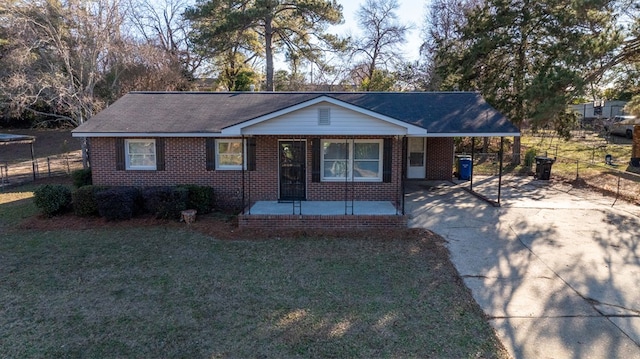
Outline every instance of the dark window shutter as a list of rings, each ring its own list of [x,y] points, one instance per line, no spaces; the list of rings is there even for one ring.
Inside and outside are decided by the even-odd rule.
[[[116,138],[115,141],[115,150],[116,170],[121,171],[121,170],[125,170],[125,140],[122,138]]]
[[[312,141],[312,182],[320,182],[321,178],[321,142],[320,138],[313,138]]]
[[[165,169],[165,139],[163,138],[156,138],[155,140],[156,156],[156,170],[159,171],[164,171]]]
[[[383,144],[383,182],[387,183],[391,182],[392,176],[392,152],[393,144],[391,138],[385,138]]]
[[[250,138],[247,138],[247,146],[246,144],[247,150],[247,170],[251,171],[255,171],[256,169],[256,139],[252,137],[248,137]]]
[[[215,148],[215,138],[206,138],[206,169],[207,171],[211,171],[215,170],[216,166],[215,157],[216,157]]]

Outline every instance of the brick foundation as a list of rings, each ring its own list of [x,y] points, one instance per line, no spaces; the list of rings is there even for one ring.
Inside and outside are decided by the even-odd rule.
[[[329,228],[338,230],[343,229],[390,229],[407,228],[408,217],[401,215],[239,215],[238,222],[240,228],[272,230],[270,229],[325,229]]]

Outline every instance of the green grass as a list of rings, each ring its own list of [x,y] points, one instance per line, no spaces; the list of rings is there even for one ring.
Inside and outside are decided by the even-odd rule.
[[[528,133],[521,138],[523,147],[536,149],[536,153],[542,156],[557,157],[558,161],[553,165],[553,171],[557,173],[575,177],[576,171],[576,161],[579,161],[580,171],[584,176],[593,176],[611,169],[604,166],[605,162],[605,155],[610,154],[619,165],[626,164],[630,160],[632,147],[629,140],[612,137],[615,141],[605,139],[601,134],[585,131],[575,134],[573,138],[567,141],[554,137],[551,132],[541,132],[537,134]],[[620,170],[627,169],[625,165]]]
[[[187,227],[167,226],[128,228],[114,225],[86,230],[22,230],[12,227],[0,236],[0,309],[0,352],[7,358],[39,357],[66,358],[177,357],[194,358],[435,357],[456,358],[505,357],[503,348],[449,261],[441,239],[424,233],[406,232],[394,239],[305,237],[265,240],[216,240]],[[23,208],[21,213],[31,213],[30,204],[5,201],[0,207],[3,214],[10,208]]]
[[[36,215],[38,211],[33,201],[33,191],[36,187],[19,187],[21,188],[7,189],[0,193],[0,230],[19,222],[26,218]]]
[[[444,258],[434,258],[435,242],[420,239],[362,240],[312,238],[264,241],[218,241],[187,230],[156,228],[150,229],[37,232],[13,232],[0,242],[2,277],[7,279],[0,291],[4,311],[1,320],[0,352],[10,357],[270,357],[454,357],[497,356],[501,350],[482,314]]]
[[[633,173],[639,173],[638,169],[628,166],[632,153],[632,147],[631,140],[615,136],[605,137],[599,133],[591,131],[575,131],[572,138],[568,140],[559,139],[552,131],[541,131],[534,133],[523,130],[521,140],[522,146],[521,150],[522,162],[517,166],[511,165],[511,149],[505,150],[503,173],[523,174],[531,174],[535,169],[535,163],[530,167],[525,167],[524,155],[530,148],[535,151],[536,156],[546,156],[557,159],[552,167],[552,174],[572,181],[577,176],[588,181],[590,185],[597,187],[610,187],[617,182],[617,176],[622,175],[635,181],[640,181],[640,177],[634,177]],[[474,166],[474,174],[485,175],[496,175],[500,172],[496,154],[486,159],[478,154]],[[611,155],[613,159],[613,165],[605,164],[605,155]]]

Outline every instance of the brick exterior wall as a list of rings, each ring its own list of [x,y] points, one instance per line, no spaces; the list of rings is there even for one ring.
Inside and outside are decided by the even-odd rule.
[[[407,216],[395,215],[360,215],[356,216],[334,215],[239,215],[239,228],[262,229],[324,229],[328,228],[335,229],[346,229],[350,230],[357,229],[382,229],[407,228]]]
[[[634,125],[633,131],[632,142],[632,153],[631,157],[634,158],[640,158],[640,125]]]
[[[430,137],[427,139],[426,162],[426,179],[431,180],[451,180],[453,175],[454,155],[454,139],[451,137]]]
[[[238,170],[221,170],[207,171],[206,166],[206,150],[205,138],[165,138],[165,171],[127,170],[116,170],[115,138],[91,138],[91,162],[93,181],[94,185],[155,186],[185,184],[205,185],[213,187],[217,202],[221,207],[237,209],[242,208],[243,188],[245,203],[267,200],[277,200],[279,193],[279,178],[278,141],[281,136],[257,136],[256,141],[256,171],[244,171]],[[397,202],[401,196],[400,190],[402,161],[402,140],[394,137],[392,153],[392,177],[390,183],[374,182],[361,182],[349,183],[345,186],[345,182],[312,182],[312,138],[305,138],[307,143],[306,179],[307,183],[306,195],[308,201],[329,201],[345,199],[345,187],[354,199],[364,201],[372,200]],[[340,136],[331,136],[332,139],[340,139]],[[367,136],[362,138],[384,138]]]

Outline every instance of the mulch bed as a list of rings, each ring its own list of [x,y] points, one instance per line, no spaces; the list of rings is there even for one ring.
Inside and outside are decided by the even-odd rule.
[[[111,221],[98,217],[79,217],[70,213],[49,218],[42,215],[35,216],[25,220],[16,227],[22,230],[82,230],[152,227],[162,226],[168,228],[186,228],[220,240],[257,240],[312,237],[323,238],[376,239],[406,239],[420,237],[424,239],[441,240],[439,236],[429,231],[422,229],[400,229],[383,231],[375,230],[355,230],[349,231],[328,229],[324,230],[268,230],[240,229],[237,225],[236,217],[219,213],[215,213],[197,216],[195,223],[189,224],[175,220],[157,219],[152,216],[143,216],[121,221]]]

